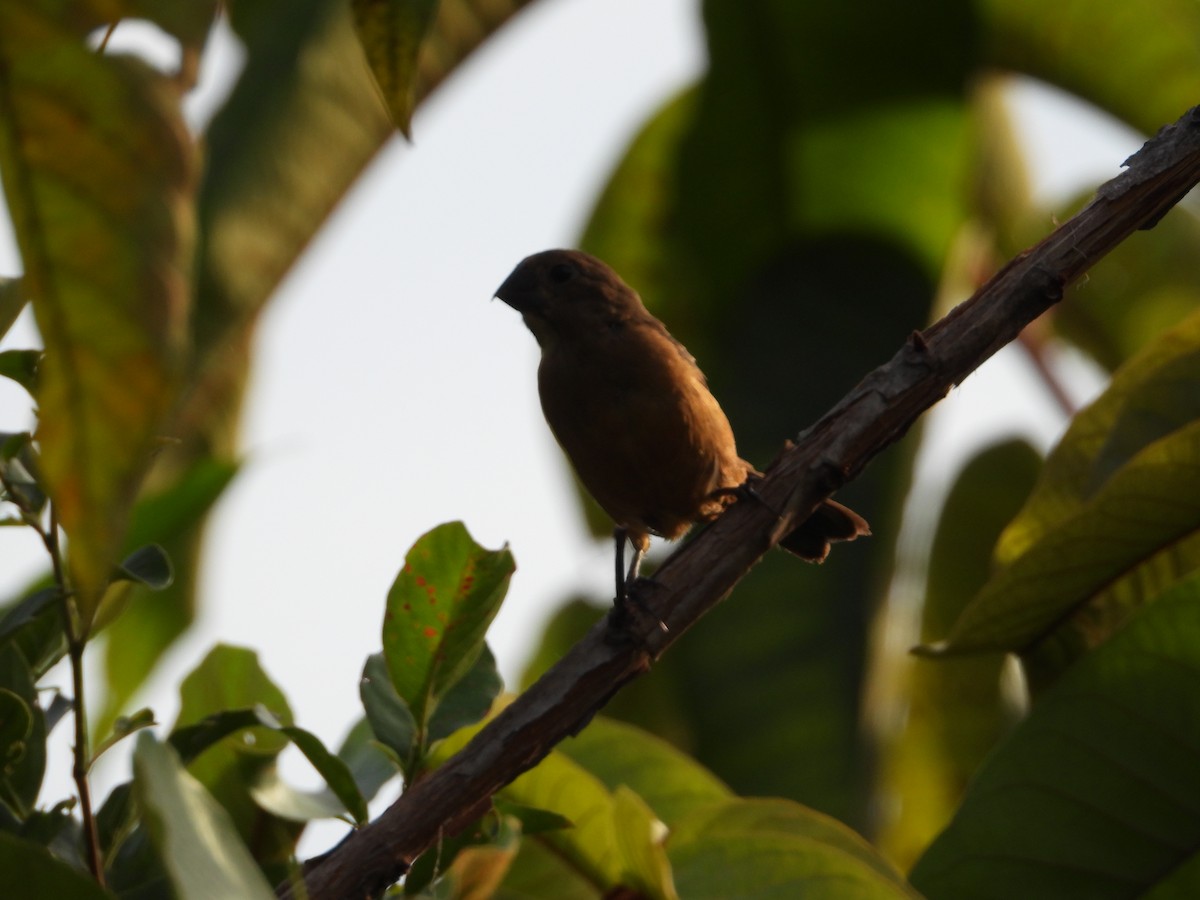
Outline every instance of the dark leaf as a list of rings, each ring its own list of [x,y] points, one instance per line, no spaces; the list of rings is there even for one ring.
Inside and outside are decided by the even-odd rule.
[[[32,395],[36,395],[37,385],[37,372],[42,356],[42,352],[37,350],[8,350],[0,352],[0,375],[11,379],[21,385]]]
[[[164,549],[156,544],[149,544],[138,549],[124,559],[118,568],[118,576],[113,580],[128,580],[144,585],[152,590],[162,590],[170,586],[173,580],[173,571],[171,562]]]

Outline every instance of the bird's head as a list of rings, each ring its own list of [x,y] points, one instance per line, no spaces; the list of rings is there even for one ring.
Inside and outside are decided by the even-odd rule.
[[[518,311],[544,349],[558,340],[576,335],[594,335],[598,330],[618,327],[632,317],[646,314],[639,296],[622,281],[615,271],[599,259],[580,251],[555,249],[544,251],[525,258],[496,291],[495,296]]]

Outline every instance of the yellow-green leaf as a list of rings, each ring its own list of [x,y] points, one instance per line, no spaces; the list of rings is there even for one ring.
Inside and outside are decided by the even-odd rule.
[[[351,0],[357,31],[373,75],[396,125],[406,137],[410,136],[411,117],[415,107],[415,80],[421,44],[433,21],[439,0]]]
[[[85,43],[89,31],[103,24],[113,5],[95,0],[64,6],[51,0],[0,4],[0,169],[24,267],[23,288],[30,298],[46,348],[38,395],[42,468],[60,519],[70,538],[71,571],[85,618],[105,583],[120,545],[130,503],[150,460],[153,442],[172,397],[181,354],[180,329],[187,311],[193,177],[192,146],[179,111],[179,97],[170,80],[135,58],[94,53]]]

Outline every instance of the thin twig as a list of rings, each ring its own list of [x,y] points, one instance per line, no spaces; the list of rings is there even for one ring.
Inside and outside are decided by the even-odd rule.
[[[1047,357],[1047,342],[1041,334],[1033,334],[1034,328],[1026,328],[1020,335],[1017,343],[1025,353],[1038,374],[1043,385],[1067,418],[1073,417],[1078,410],[1078,406],[1071,397],[1065,386],[1054,371]]]
[[[103,54],[107,47],[108,43],[120,21],[119,19],[109,24],[107,29],[97,48],[97,54]]]
[[[90,871],[101,886],[105,885],[104,867],[88,778],[90,763],[84,690],[83,656],[86,645],[86,628],[78,619],[62,557],[56,511],[53,502],[49,504],[49,524],[47,529],[37,529],[52,562],[53,574],[62,602],[63,625],[72,677],[72,708],[74,724],[74,739],[72,772],[78,794],[84,839]]]

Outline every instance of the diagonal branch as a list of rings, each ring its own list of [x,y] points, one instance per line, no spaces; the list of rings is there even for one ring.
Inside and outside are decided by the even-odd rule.
[[[478,817],[491,795],[542,759],[561,739],[578,732],[621,686],[647,671],[652,661],[725,596],[758,560],[827,496],[855,476],[880,452],[900,438],[920,415],[1063,296],[1063,289],[1135,230],[1150,228],[1200,180],[1200,110],[1198,106],[1164,129],[1126,162],[1127,171],[1101,186],[1093,202],[1039,243],[1010,262],[972,297],[922,333],[916,331],[889,362],[875,370],[772,464],[755,490],[762,502],[739,502],[660,566],[647,597],[650,607],[670,629],[664,633],[649,618],[617,643],[605,622],[599,622],[563,659],[492,721],[457,756],[409,788],[381,817],[305,868],[306,895],[316,900],[368,897],[396,880],[423,850]],[[300,896],[284,884],[280,897]]]

